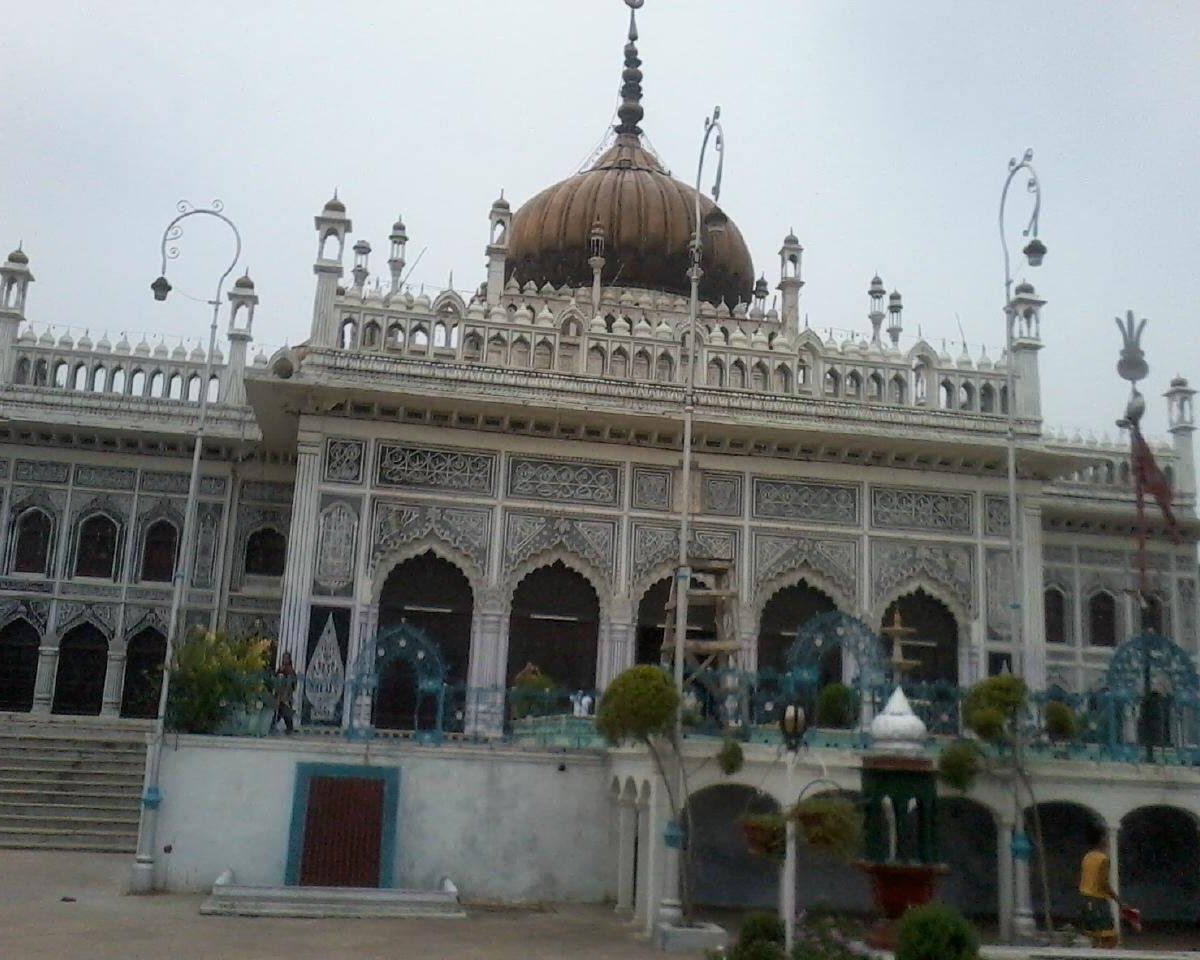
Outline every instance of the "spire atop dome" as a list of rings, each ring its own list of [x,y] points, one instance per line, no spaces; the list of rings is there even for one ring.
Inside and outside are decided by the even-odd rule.
[[[624,0],[630,8],[630,21],[627,44],[624,49],[625,56],[621,90],[622,101],[618,111],[620,122],[614,129],[620,135],[640,136],[642,130],[638,124],[644,116],[644,110],[641,105],[643,73],[640,69],[641,62],[636,45],[638,34],[636,22],[636,10],[642,6],[644,0]]]

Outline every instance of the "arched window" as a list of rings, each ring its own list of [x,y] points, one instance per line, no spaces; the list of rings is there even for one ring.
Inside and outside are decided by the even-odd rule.
[[[20,385],[29,383],[31,369],[30,362],[27,357],[21,357],[18,361],[14,374],[14,383]]]
[[[706,381],[709,386],[715,386],[719,387],[724,386],[724,368],[722,362],[718,359],[714,358],[708,362]]]
[[[799,359],[797,366],[797,384],[801,387],[805,387],[809,385],[810,379],[810,366],[808,362],[803,359]]]
[[[1044,619],[1045,639],[1047,643],[1065,643],[1067,639],[1066,600],[1063,590],[1056,586],[1049,586],[1044,591]]]
[[[48,568],[53,530],[53,520],[46,512],[39,508],[34,507],[26,510],[18,517],[14,526],[14,548],[11,568],[13,572],[45,574]]]
[[[187,400],[194,402],[198,402],[200,398],[201,378],[200,374],[193,374],[188,378],[187,385]]]
[[[774,393],[785,395],[792,393],[791,372],[785,364],[781,364],[776,367],[773,383]]]
[[[633,379],[644,380],[649,379],[650,373],[650,355],[645,349],[636,351],[633,361]]]
[[[130,378],[129,390],[130,396],[143,396],[146,392],[146,376],[143,370],[135,369]]]
[[[955,408],[955,390],[953,384],[949,381],[943,381],[940,385],[939,393],[940,405],[942,409],[951,410]]]
[[[604,350],[598,346],[594,346],[589,349],[587,356],[587,374],[594,376],[602,376],[604,372],[606,358]]]
[[[905,379],[902,375],[896,374],[892,379],[889,399],[892,404],[904,404],[906,401],[907,391],[907,387]]]
[[[927,398],[928,379],[927,376],[927,367],[924,362],[919,361],[913,365],[913,390],[915,402],[919,404],[926,402]]]
[[[882,402],[884,398],[884,385],[882,377],[879,373],[872,373],[868,379],[868,394],[867,399],[873,402]]]
[[[979,394],[979,406],[980,412],[987,413],[995,412],[996,402],[996,392],[992,385],[988,384],[984,384],[980,389]]]
[[[415,352],[425,352],[429,342],[429,337],[426,328],[422,325],[417,325],[411,332],[409,339],[409,350]]]
[[[534,664],[557,685],[569,690],[594,689],[597,664],[599,607],[596,591],[583,576],[558,562],[531,572],[523,579],[514,592],[509,625],[509,645],[506,674],[509,682],[528,664]]]
[[[70,630],[60,639],[58,662],[51,711],[57,714],[97,715],[101,712],[107,667],[108,641],[104,634],[92,623],[81,623]]]
[[[118,367],[113,370],[110,385],[110,391],[116,394],[122,394],[125,392],[126,378],[125,372],[122,368]]]
[[[385,347],[392,349],[402,350],[404,346],[404,332],[402,326],[397,322],[393,322],[387,327]]]
[[[81,363],[76,365],[74,370],[72,384],[74,390],[83,391],[88,388],[88,379],[89,375],[88,368]]]
[[[206,397],[207,401],[214,404],[218,398],[220,390],[220,377],[215,374],[210,377]]]
[[[140,579],[144,581],[169,582],[174,575],[178,545],[178,536],[176,526],[166,519],[160,519],[149,526],[146,531],[143,546]]]
[[[463,356],[464,360],[473,361],[478,361],[482,354],[482,339],[477,333],[471,333],[465,337],[463,345]]]
[[[342,349],[352,349],[355,343],[356,327],[355,321],[351,318],[344,319],[340,329],[340,345]]]
[[[845,397],[848,399],[859,399],[861,395],[862,385],[861,377],[857,372],[853,371],[845,377]]]
[[[506,349],[505,342],[503,338],[498,335],[493,337],[488,341],[487,354],[487,363],[495,365],[503,365],[505,357]]]
[[[1153,593],[1144,597],[1139,609],[1140,617],[1140,627],[1143,632],[1153,632],[1163,636],[1165,632],[1165,626],[1164,605],[1161,596]]]
[[[826,371],[824,382],[824,391],[826,395],[836,397],[840,395],[840,391],[841,383],[840,376],[836,370],[830,369]]]
[[[1116,619],[1117,614],[1115,597],[1106,591],[1102,591],[1095,594],[1089,599],[1087,608],[1088,614],[1089,644],[1093,646],[1112,647],[1116,645],[1117,624]]]
[[[670,354],[664,352],[659,355],[656,362],[655,379],[660,382],[671,382],[673,379],[673,360]]]
[[[528,341],[524,337],[520,337],[513,343],[510,355],[510,366],[520,369],[524,369],[529,366],[530,356],[530,346]]]
[[[245,573],[250,576],[279,577],[283,575],[286,557],[286,537],[272,527],[264,527],[251,534],[247,541],[245,551]]]
[[[170,376],[169,383],[169,398],[177,400],[182,399],[183,395],[183,379],[180,373],[174,373]]]
[[[364,328],[362,340],[362,345],[364,349],[373,350],[379,348],[380,336],[380,328],[377,322],[371,321],[366,324]]]
[[[33,381],[33,385],[42,386],[47,385],[48,371],[47,362],[43,359],[38,359],[34,366]]]
[[[744,389],[747,385],[745,365],[739,360],[735,360],[730,364],[729,371],[729,387],[736,389]]]
[[[74,571],[74,576],[113,579],[115,574],[118,545],[119,528],[116,522],[106,514],[96,513],[86,518],[80,526],[76,548]]]
[[[0,631],[0,711],[30,711],[33,705],[40,641],[40,633],[25,619],[16,619],[5,625]]]
[[[963,410],[973,410],[975,406],[975,392],[972,384],[965,382],[960,385],[959,392],[959,408]]]
[[[553,355],[552,348],[549,342],[543,340],[539,342],[535,348],[533,358],[533,366],[535,370],[548,370],[552,369],[553,363]]]
[[[103,365],[98,365],[94,370],[92,374],[91,390],[94,392],[104,392],[107,387],[107,371]]]
[[[1008,413],[1009,403],[1008,391],[1006,386],[1001,386],[999,395],[1000,407],[1000,412],[1006,414]]]
[[[439,321],[434,325],[433,342],[433,346],[436,348],[449,346],[449,340],[447,327],[444,322]]]
[[[609,376],[616,378],[626,378],[628,371],[628,357],[625,351],[618,347],[611,355],[610,363]]]
[[[767,390],[768,376],[768,372],[766,367],[763,363],[759,362],[752,367],[751,374],[751,389],[761,392]]]
[[[158,397],[165,397],[165,377],[162,371],[155,371],[150,378],[149,396]]]
[[[166,648],[166,640],[162,633],[153,628],[145,628],[128,640],[120,716],[125,717],[154,718],[157,714]]]

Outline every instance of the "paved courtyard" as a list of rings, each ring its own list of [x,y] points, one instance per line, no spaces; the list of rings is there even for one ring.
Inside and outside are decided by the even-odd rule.
[[[203,917],[197,913],[202,897],[194,895],[129,896],[122,894],[132,857],[128,855],[0,850],[0,960],[190,960],[194,958],[242,960],[333,960],[344,957],[359,960],[475,960],[533,960],[568,957],[574,960],[638,959],[664,956],[604,907],[560,905],[545,911],[471,909],[468,920],[309,920]]]

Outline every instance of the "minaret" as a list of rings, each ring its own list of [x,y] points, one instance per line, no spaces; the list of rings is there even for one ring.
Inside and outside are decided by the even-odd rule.
[[[903,305],[901,293],[895,290],[888,296],[888,304],[889,324],[887,331],[894,349],[898,350],[900,338],[902,331],[902,315]]]
[[[876,274],[872,280],[868,292],[870,300],[870,311],[868,315],[872,328],[872,346],[882,347],[881,338],[881,330],[883,321],[885,317],[884,306],[885,288],[880,277]]]
[[[799,310],[799,297],[803,282],[801,278],[801,262],[803,250],[798,239],[792,231],[785,238],[780,251],[781,265],[781,278],[778,288],[782,293],[782,324],[784,333],[791,337],[797,337],[800,331]]]
[[[360,239],[353,245],[354,261],[352,272],[355,289],[361,292],[364,288],[366,281],[369,276],[368,259],[372,249],[369,242],[364,239]]]
[[[318,255],[313,267],[317,280],[310,340],[313,346],[333,348],[339,343],[334,304],[337,295],[338,281],[343,275],[342,261],[346,238],[352,227],[344,206],[335,193],[334,197],[326,203],[322,213],[313,219],[318,235]]]
[[[510,204],[502,194],[493,204],[490,213],[490,240],[486,249],[488,260],[488,273],[486,293],[488,305],[499,305],[504,289],[509,230],[511,225],[512,215]]]
[[[1169,427],[1177,462],[1176,466],[1175,487],[1180,494],[1195,496],[1196,491],[1196,477],[1192,434],[1195,429],[1193,406],[1193,397],[1197,391],[1190,388],[1187,380],[1179,375],[1170,381],[1170,388],[1164,395],[1169,403]]]
[[[588,263],[593,272],[592,289],[592,316],[599,315],[602,290],[601,279],[606,260],[604,256],[606,237],[606,233],[603,225],[598,218],[592,225],[589,237],[589,249],[590,255]]]
[[[406,246],[408,238],[402,217],[399,217],[393,225],[389,240],[391,244],[391,251],[388,263],[391,279],[390,291],[393,296],[399,292],[400,284],[406,262]]]
[[[1040,311],[1045,301],[1037,297],[1033,284],[1022,282],[1015,287],[1015,295],[1010,305],[1013,318],[1012,346],[1013,354],[1008,360],[1013,365],[1015,399],[1014,409],[1016,417],[1026,419],[1041,419],[1038,353],[1043,345],[1040,339]]]
[[[255,285],[248,272],[237,280],[228,295],[231,312],[228,333],[230,346],[229,359],[218,399],[221,404],[244,405],[246,401],[244,378],[248,345],[252,340],[252,328],[254,313],[259,300],[255,292]]]
[[[12,383],[15,344],[19,335],[20,324],[25,317],[25,307],[29,283],[35,280],[29,269],[28,257],[19,246],[0,267],[0,384]]]

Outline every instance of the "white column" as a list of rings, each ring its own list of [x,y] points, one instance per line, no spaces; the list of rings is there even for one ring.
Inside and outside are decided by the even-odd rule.
[[[1046,649],[1044,631],[1042,507],[1025,497],[1020,505],[1021,533],[1021,604],[1022,670],[1025,681],[1034,690],[1044,690],[1046,685]]]
[[[291,653],[296,672],[305,671],[309,623],[312,575],[316,542],[321,452],[320,436],[302,434],[298,443],[293,505],[283,585],[279,639],[279,653]]]
[[[657,794],[659,790],[657,783],[649,801],[640,811],[639,826],[641,831],[639,848],[642,852],[642,868],[639,872],[639,914],[645,925],[645,934],[653,937],[663,882],[663,855],[665,848],[662,840],[663,824]]]
[[[1021,856],[1013,855],[1014,915],[1014,933],[1017,938],[1023,940],[1031,940],[1037,935],[1037,923],[1033,911],[1030,883],[1031,875],[1030,867],[1031,857],[1028,837],[1025,832],[1024,822],[1016,824],[1020,835],[1025,841],[1025,854]]]
[[[123,645],[116,649],[110,648],[108,652],[101,716],[119,716],[123,691],[126,660],[126,649]]]
[[[34,699],[31,713],[49,713],[52,706],[59,652],[58,646],[39,646],[39,656],[34,693]]]
[[[603,632],[596,684],[597,690],[603,690],[624,670],[633,665],[635,658],[636,632],[636,624],[624,622],[620,623],[613,622],[606,625],[608,629]]]
[[[347,654],[346,694],[343,699],[343,727],[348,727],[353,720],[355,728],[362,729],[370,723],[372,708],[372,695],[353,686],[353,680],[368,669],[366,659],[373,656],[373,641],[378,629],[379,608],[377,603],[369,603],[361,607],[356,630],[352,637]]]
[[[499,737],[503,734],[506,654],[506,620],[498,597],[485,593],[476,603],[472,619],[470,651],[468,669],[465,733],[480,737]]]
[[[998,892],[997,915],[999,920],[1000,938],[1002,942],[1011,942],[1013,938],[1013,863],[1011,844],[1013,835],[1011,823],[1002,819],[997,822],[997,862]]]
[[[633,900],[636,864],[635,856],[638,821],[636,806],[631,799],[621,798],[618,802],[617,833],[617,862],[616,911],[620,913],[630,913],[633,909]]]

